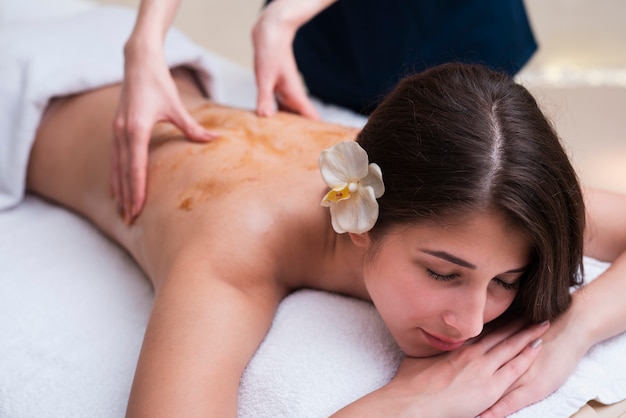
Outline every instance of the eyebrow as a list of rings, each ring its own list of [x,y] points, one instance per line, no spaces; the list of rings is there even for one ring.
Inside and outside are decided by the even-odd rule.
[[[434,256],[466,268],[474,270],[476,269],[476,265],[462,259],[453,255],[443,251],[435,251],[424,249],[420,249],[421,252]]]
[[[477,268],[476,265],[444,251],[436,251],[425,249],[420,249],[421,252],[437,257],[457,265],[474,270]],[[523,267],[512,269],[503,274],[513,273],[517,273],[524,272],[527,268],[527,266],[523,266]]]

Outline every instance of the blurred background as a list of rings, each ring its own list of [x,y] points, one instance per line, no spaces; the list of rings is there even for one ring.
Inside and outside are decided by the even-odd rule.
[[[536,54],[518,76],[519,81],[532,91],[555,125],[568,150],[584,184],[626,193],[626,2],[622,0],[526,0],[525,2],[539,48]],[[227,58],[251,71],[253,56],[250,33],[264,0],[182,0],[174,25],[204,47]],[[139,0],[98,0],[103,3],[128,5],[137,8]]]

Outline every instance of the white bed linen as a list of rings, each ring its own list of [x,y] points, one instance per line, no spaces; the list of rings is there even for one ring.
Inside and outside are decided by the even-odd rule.
[[[72,213],[33,196],[29,196],[18,206],[0,213],[0,417],[20,418],[51,417],[123,417],[138,354],[154,294],[148,281],[127,254],[97,231],[92,225]],[[269,334],[246,370],[240,389],[240,417],[324,417],[348,403],[387,382],[393,375],[401,356],[372,306],[364,302],[322,292],[308,290],[295,293],[282,302]],[[589,353],[563,388],[545,400],[518,413],[515,417],[568,417],[591,398],[610,403],[626,398],[626,336],[619,336],[595,348]],[[222,103],[251,108],[254,103],[254,83],[250,72],[212,55],[219,68],[224,95]],[[319,106],[325,119],[359,126],[365,119],[343,109]],[[607,266],[586,259],[588,272],[594,276]]]

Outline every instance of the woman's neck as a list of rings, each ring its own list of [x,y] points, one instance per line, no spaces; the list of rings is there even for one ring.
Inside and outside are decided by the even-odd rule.
[[[337,234],[329,227],[324,234],[323,243],[319,246],[320,250],[316,262],[315,274],[307,275],[308,279],[304,286],[348,295],[366,300],[370,300],[363,278],[364,250],[354,244],[348,234]]]

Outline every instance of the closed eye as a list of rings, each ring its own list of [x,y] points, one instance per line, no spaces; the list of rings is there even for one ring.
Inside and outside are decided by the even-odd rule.
[[[434,279],[438,281],[450,281],[452,280],[458,276],[457,274],[443,275],[435,272],[429,269],[427,269],[427,274]]]
[[[519,281],[513,283],[509,283],[503,280],[496,278],[492,279],[500,286],[507,290],[517,290],[519,287]]]

